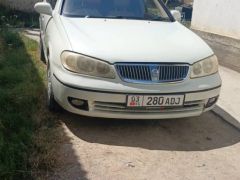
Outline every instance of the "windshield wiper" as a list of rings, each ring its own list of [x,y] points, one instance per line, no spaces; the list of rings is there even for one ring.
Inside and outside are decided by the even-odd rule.
[[[129,17],[121,16],[107,16],[103,18],[117,19],[129,19]]]
[[[135,17],[120,16],[107,16],[102,18],[118,19],[131,19],[142,20],[146,20],[161,21],[170,21],[168,20],[170,19],[159,16],[157,16],[149,18]]]
[[[137,17],[123,16],[107,16],[104,18],[117,19],[126,19],[139,20],[143,20],[145,19],[141,17]]]
[[[141,20],[145,20],[160,21],[169,21],[169,19],[167,18],[165,18],[158,16],[146,18],[139,17],[135,17],[121,16],[99,16],[85,15],[87,16],[83,16],[81,17],[88,18],[104,18],[109,19],[107,18],[112,19],[132,19]]]
[[[87,15],[82,17],[87,18],[104,18],[117,19],[128,19],[128,17],[120,16],[97,16]]]
[[[169,18],[165,18],[160,16],[156,16],[156,17],[149,18],[148,20],[159,21],[170,21]]]
[[[101,18],[101,17],[89,15],[87,15],[82,17],[86,18]]]

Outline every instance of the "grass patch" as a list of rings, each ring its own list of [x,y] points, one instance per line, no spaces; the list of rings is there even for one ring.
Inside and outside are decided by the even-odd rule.
[[[2,5],[0,5],[0,27],[3,26],[16,27],[21,28],[25,27],[38,28],[39,26],[38,19],[39,15],[37,13],[33,12],[32,13],[24,12],[17,10],[9,8],[11,7],[6,7]]]
[[[54,166],[55,160],[55,152],[57,147],[55,139],[58,139],[58,127],[55,115],[48,114],[44,104],[45,94],[45,65],[39,60],[38,53],[38,43],[16,33],[3,29],[5,30],[0,30],[0,179],[26,179],[30,178],[39,171],[52,169],[50,168]],[[49,136],[54,139],[49,140]]]

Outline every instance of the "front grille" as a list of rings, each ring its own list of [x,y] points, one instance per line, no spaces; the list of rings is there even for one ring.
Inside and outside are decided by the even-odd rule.
[[[95,101],[92,108],[96,111],[106,112],[119,113],[155,113],[159,114],[166,113],[172,113],[191,112],[196,111],[200,112],[203,110],[204,106],[204,101],[198,100],[200,101],[185,102],[183,106],[175,107],[162,107],[164,108],[156,107],[151,107],[133,108],[127,107],[125,103],[117,103],[103,102]]]
[[[137,64],[119,63],[115,65],[115,66],[120,77],[123,81],[137,83],[141,82],[144,83],[151,83],[172,82],[181,81],[183,80],[187,77],[189,69],[189,66],[185,64],[184,65],[172,64]]]

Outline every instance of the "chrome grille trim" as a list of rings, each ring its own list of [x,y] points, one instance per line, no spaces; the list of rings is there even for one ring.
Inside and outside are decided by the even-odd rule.
[[[159,107],[151,107],[135,108],[131,108],[127,107],[125,103],[119,103],[101,102],[97,101],[93,102],[93,110],[98,111],[114,112],[131,113],[156,113],[163,114],[161,113],[187,112],[198,111],[202,111],[204,107],[204,101],[203,101],[199,100],[201,101],[185,102],[183,106],[177,107],[166,107],[162,109]]]
[[[182,81],[187,78],[190,69],[188,64],[150,64],[146,63],[146,64],[125,63],[124,63],[118,63],[114,65],[116,69],[120,78],[124,81],[134,83],[156,83],[173,82],[177,82]]]
[[[204,108],[200,107],[188,107],[176,109],[167,109],[163,110],[151,109],[116,109],[100,107],[96,107],[95,110],[99,111],[116,112],[134,113],[166,113],[181,112],[194,111],[198,110],[196,111],[200,111]]]

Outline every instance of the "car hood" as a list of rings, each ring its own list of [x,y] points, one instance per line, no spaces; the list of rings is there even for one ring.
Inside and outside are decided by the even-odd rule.
[[[213,54],[213,52],[203,40],[179,23],[175,22],[144,21],[140,20],[112,19],[79,18],[71,18],[62,16],[61,21],[71,45],[72,51],[105,60],[111,63],[118,62],[166,62],[189,63],[191,64],[197,61],[205,58]]]

